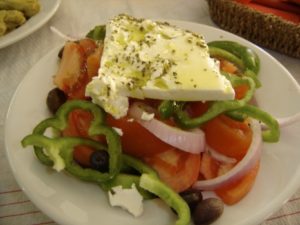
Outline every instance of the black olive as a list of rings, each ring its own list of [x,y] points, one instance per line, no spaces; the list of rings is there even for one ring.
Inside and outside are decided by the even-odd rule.
[[[195,208],[200,201],[202,201],[202,193],[199,191],[193,190],[190,190],[180,193],[181,197],[186,201],[189,206],[192,212]]]
[[[102,151],[95,151],[91,154],[90,159],[91,168],[92,168],[99,171],[103,172],[107,172],[109,168],[109,155],[106,151],[100,150]]]
[[[66,102],[67,98],[66,94],[61,90],[58,88],[53,88],[48,94],[46,102],[49,110],[54,114],[55,114],[59,107]]]
[[[192,214],[192,217],[195,225],[204,225],[209,224],[213,222],[219,218],[223,212],[224,208],[224,204],[220,199],[214,198],[207,198],[198,203],[195,209]]]

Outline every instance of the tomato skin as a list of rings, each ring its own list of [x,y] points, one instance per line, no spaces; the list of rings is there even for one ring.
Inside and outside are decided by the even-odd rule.
[[[89,82],[94,76],[96,76],[98,73],[98,69],[99,71],[101,57],[103,49],[102,47],[98,47],[93,53],[88,56],[87,61],[87,73]]]
[[[251,128],[246,124],[248,123],[236,121],[224,115],[221,115],[208,122],[203,126],[205,131],[207,144],[215,150],[222,154],[223,154],[229,157],[232,157],[238,160],[241,160],[247,152],[252,140],[252,132]]]
[[[85,95],[85,90],[86,86],[91,80],[93,76],[97,75],[100,64],[100,60],[102,53],[103,46],[101,45],[98,46],[94,40],[88,39],[83,39],[78,42],[68,42],[65,44],[60,65],[58,70],[54,78],[54,82],[59,88],[65,92],[70,99],[88,99]]]
[[[86,56],[88,56],[94,52],[97,47],[97,45],[94,40],[86,38],[85,39],[81,39],[79,42],[79,44],[82,48],[84,51]]]
[[[189,115],[194,118],[194,117],[198,117],[205,113],[208,110],[209,106],[209,102],[202,102],[198,101],[196,102],[189,102],[187,105],[186,109]]]
[[[211,157],[208,152],[204,152],[202,155],[201,159],[201,163],[200,170],[201,173],[205,179],[212,179],[218,176],[219,162]]]
[[[74,160],[82,166],[85,167],[89,167],[91,166],[90,162],[90,158],[92,154],[95,150],[92,149],[92,148],[85,146],[77,146],[74,148],[73,155]]]
[[[199,174],[200,169],[201,155],[184,152],[175,148],[173,148],[158,154],[143,158],[144,161],[158,172],[160,179],[171,187],[174,191],[179,192],[185,191],[193,185],[197,181]]]
[[[228,72],[226,73],[234,74],[238,72],[238,68],[239,67],[235,66],[235,64],[231,63],[231,62],[224,59],[220,59],[220,67],[221,71]]]
[[[244,84],[234,87],[235,95],[235,99],[241,99],[245,96],[249,89],[249,86],[247,84]]]
[[[152,155],[166,151],[173,148],[173,147],[165,143],[159,139],[150,132],[140,125],[138,122],[129,120],[128,116],[117,120],[111,116],[107,114],[107,122],[110,126],[120,128],[123,134],[120,138],[121,138],[122,148],[124,152],[133,156],[138,157],[143,157]]]
[[[228,205],[232,205],[238,202],[246,196],[252,188],[256,179],[256,177],[258,173],[260,165],[260,164],[259,160],[252,169],[246,174],[241,178],[226,186],[219,189],[215,190],[215,193],[222,199],[224,203]]]

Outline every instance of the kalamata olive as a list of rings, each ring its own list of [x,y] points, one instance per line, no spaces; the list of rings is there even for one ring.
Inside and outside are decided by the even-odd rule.
[[[58,109],[60,106],[66,102],[67,98],[66,94],[64,92],[57,88],[53,88],[48,94],[46,102],[49,110],[54,114]]]
[[[200,201],[202,201],[203,197],[202,198],[202,193],[200,191],[194,190],[190,190],[180,193],[181,197],[186,201],[189,206],[192,212],[195,208]]]
[[[102,150],[103,151],[95,151],[91,154],[90,159],[91,168],[92,168],[99,171],[103,172],[107,172],[108,171],[109,163],[109,156],[107,152]]]
[[[220,199],[214,198],[207,198],[198,203],[195,209],[192,214],[192,217],[195,225],[204,225],[209,224],[213,222],[219,218],[223,212],[224,208],[224,204]]]

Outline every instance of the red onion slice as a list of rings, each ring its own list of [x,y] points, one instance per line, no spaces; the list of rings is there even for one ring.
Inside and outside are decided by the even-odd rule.
[[[200,129],[195,129],[188,131],[184,130],[174,127],[168,125],[155,118],[151,118],[151,115],[149,120],[143,120],[143,114],[150,112],[154,112],[154,109],[149,108],[149,106],[139,102],[134,102],[129,109],[129,115],[145,128],[158,138],[166,143],[179,149],[190,153],[197,154],[205,150],[205,136],[204,132]]]
[[[228,164],[233,164],[237,162],[238,161],[234,158],[229,157],[218,152],[212,148],[210,146],[206,145],[206,151],[210,153],[211,157],[220,162]]]
[[[212,179],[206,180],[200,180],[196,182],[193,186],[193,189],[204,190],[210,191],[222,187],[222,186],[230,183],[240,178],[244,175],[251,169],[252,169],[255,164],[260,157],[261,156],[262,142],[261,127],[259,123],[255,120],[251,120],[250,125],[253,132],[252,142],[251,143],[247,153],[241,161],[232,169],[223,175],[220,176]]]

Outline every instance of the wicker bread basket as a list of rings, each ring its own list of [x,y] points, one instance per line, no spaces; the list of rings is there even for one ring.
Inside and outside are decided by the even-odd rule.
[[[300,58],[300,24],[297,25],[291,22],[286,21],[274,15],[262,13],[236,2],[231,0],[207,0],[209,7],[211,18],[217,25],[223,29],[236,34],[245,38],[260,46],[268,48],[293,57]]]

